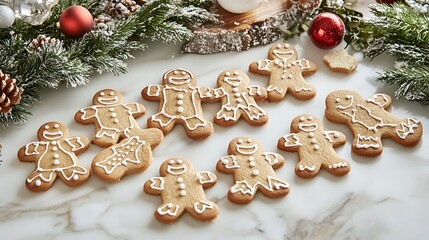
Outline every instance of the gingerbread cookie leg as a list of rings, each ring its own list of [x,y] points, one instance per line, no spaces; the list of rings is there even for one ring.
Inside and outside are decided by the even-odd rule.
[[[53,185],[57,177],[57,175],[54,170],[48,171],[42,171],[38,169],[34,171],[27,177],[26,182],[26,184],[27,188],[33,191],[39,192],[43,192],[49,190]]]
[[[381,154],[382,152],[382,142],[380,137],[376,135],[375,137],[374,135],[367,133],[369,134],[358,134],[360,133],[356,134],[355,135],[352,145],[352,151],[357,154],[360,155],[364,155],[377,156]]]
[[[219,210],[217,206],[214,202],[207,200],[202,200],[195,202],[190,206],[187,207],[187,210],[191,216],[192,216],[196,219],[203,219],[203,221],[211,221],[215,219],[216,219],[219,214]]]
[[[253,199],[255,195],[255,194],[258,189],[253,186],[246,181],[247,180],[242,180],[240,181],[236,181],[236,182],[230,189],[228,193],[228,198],[231,202],[239,204],[246,204],[250,203]]]
[[[56,175],[67,185],[73,187],[78,186],[84,183],[90,176],[90,171],[84,167],[79,165],[75,165],[75,166],[61,170],[60,172],[61,174]]]
[[[183,124],[186,133],[190,138],[198,140],[199,139],[203,139],[209,137],[214,131],[212,123],[200,118],[198,116],[194,116],[183,120],[182,126]]]
[[[158,208],[154,215],[160,222],[169,223],[173,223],[179,219],[184,212],[185,210],[184,206],[181,206],[177,204],[169,203],[165,203]]]
[[[270,177],[268,177],[268,181],[266,185],[260,185],[260,186],[259,190],[266,196],[270,197],[271,198],[277,198],[282,197],[288,194],[290,190],[289,189],[289,184],[283,181],[276,178]]]
[[[163,133],[164,135],[169,133],[174,127],[176,123],[176,119],[173,117],[165,114],[161,112],[154,115],[150,118],[148,118],[147,122],[148,128],[156,128],[160,129]]]

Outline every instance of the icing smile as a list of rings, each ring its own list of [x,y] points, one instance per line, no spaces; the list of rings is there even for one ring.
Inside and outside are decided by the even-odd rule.
[[[350,108],[352,105],[354,100],[353,96],[349,95],[346,96],[347,101],[351,102],[348,105],[344,106],[339,104],[336,106],[338,109],[342,109],[342,110]],[[340,101],[340,100],[338,97],[336,100],[336,103],[339,103]]]
[[[257,150],[257,144],[253,144],[255,145],[247,146],[237,146],[237,151],[242,154],[246,155],[250,155],[255,153]]]
[[[181,77],[176,77],[170,76],[168,82],[169,80],[169,83],[176,85],[180,85],[185,84],[190,82],[191,78],[189,76]]]
[[[44,131],[43,133],[43,137],[48,140],[55,140],[61,138],[63,136],[63,132],[61,131],[52,132]]]
[[[167,171],[172,174],[175,175],[179,175],[185,173],[187,170],[187,168],[185,164],[182,165],[173,167],[173,166],[168,165],[167,167]]]
[[[282,59],[286,59],[290,58],[293,54],[293,52],[291,51],[283,51],[275,50],[273,51],[274,55],[275,55],[280,58]]]
[[[98,102],[99,102],[104,105],[109,105],[114,104],[118,102],[118,97],[116,96],[112,98],[108,98],[100,97],[98,98]]]
[[[239,83],[240,85],[242,81],[242,77],[226,77],[225,76],[224,81],[227,83],[235,87],[239,85]]]
[[[307,132],[312,132],[318,129],[316,128],[318,127],[316,123],[312,123],[310,124],[299,124],[298,126],[300,130]]]

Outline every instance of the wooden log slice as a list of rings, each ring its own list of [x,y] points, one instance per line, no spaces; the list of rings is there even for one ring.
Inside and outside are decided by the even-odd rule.
[[[241,14],[236,14],[228,12],[218,5],[215,6],[214,10],[219,16],[221,23],[217,24],[203,25],[193,30],[194,36],[191,40],[184,45],[183,51],[189,53],[209,54],[213,53],[229,51],[244,51],[254,46],[265,45],[277,40],[282,34],[281,28],[287,28],[295,24],[303,18],[306,17],[319,6],[321,0],[270,0],[262,3],[254,10]]]

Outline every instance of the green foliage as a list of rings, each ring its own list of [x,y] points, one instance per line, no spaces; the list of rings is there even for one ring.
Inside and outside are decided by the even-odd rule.
[[[17,85],[24,88],[21,103],[14,106],[11,113],[7,114],[0,113],[0,125],[5,126],[25,122],[30,113],[26,108],[40,101],[39,91],[43,88],[57,88],[63,82],[69,87],[75,87],[87,84],[92,73],[112,72],[116,75],[126,73],[128,68],[124,60],[133,58],[132,52],[140,50],[145,50],[147,45],[143,42],[147,39],[169,43],[175,43],[190,39],[192,35],[190,28],[196,24],[200,24],[207,21],[216,21],[215,16],[208,10],[213,6],[214,0],[151,0],[146,2],[137,13],[125,19],[113,21],[108,33],[95,30],[78,39],[67,39],[56,26],[61,14],[68,6],[77,5],[85,7],[96,17],[103,12],[101,6],[106,1],[92,0],[62,0],[53,8],[51,17],[40,26],[33,26],[18,19],[12,28],[0,29],[0,69],[17,80]],[[61,40],[62,44],[52,45],[45,44],[40,48],[35,49],[30,47],[30,43],[41,34]]]

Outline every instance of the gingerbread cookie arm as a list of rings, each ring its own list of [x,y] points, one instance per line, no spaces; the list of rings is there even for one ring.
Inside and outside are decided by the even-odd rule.
[[[300,66],[302,73],[302,75],[309,75],[313,74],[317,71],[317,67],[316,64],[309,60],[305,59],[301,59],[299,60],[293,61],[293,63],[298,65],[299,66]]]
[[[279,154],[270,152],[264,152],[262,154],[267,162],[271,165],[273,169],[277,169],[283,166],[285,162],[285,161],[284,157]]]
[[[200,98],[202,102],[212,102],[217,101],[217,98],[215,93],[215,89],[214,89],[207,87],[201,87],[197,88],[198,93]]]
[[[392,100],[390,96],[385,94],[376,94],[365,100],[369,103],[371,103],[379,107],[384,109],[388,109],[391,106]]]
[[[346,137],[343,133],[336,131],[323,131],[323,134],[328,141],[332,144],[334,148],[337,147],[344,145],[346,142]]]
[[[270,69],[271,65],[271,60],[267,59],[263,60],[261,60],[253,62],[249,65],[249,71],[253,73],[264,75],[270,75],[271,73]]]
[[[144,183],[146,184],[144,186],[144,191],[149,194],[154,195],[160,195],[165,188],[165,179],[162,177],[154,177]]]
[[[160,101],[162,97],[162,92],[164,88],[164,86],[158,85],[152,85],[144,88],[141,93],[142,97],[146,100],[151,101]]]
[[[85,151],[89,146],[89,141],[87,137],[83,136],[78,136],[74,137],[70,137],[65,139],[67,145],[64,145],[65,150],[70,152],[74,152],[77,155]]]
[[[139,117],[143,116],[146,112],[144,105],[137,103],[133,102],[135,103],[127,103],[123,105],[129,110],[129,111],[132,115],[132,116],[136,118]]]
[[[217,171],[224,173],[230,174],[234,173],[235,169],[239,169],[240,167],[238,164],[237,160],[236,162],[236,157],[233,155],[227,155],[229,156],[222,157],[217,163],[216,167]]]
[[[90,106],[92,107],[87,107],[82,109],[77,112],[76,111],[75,118],[74,116],[76,122],[83,124],[89,124],[93,123],[97,113],[97,108],[94,106]]]
[[[201,171],[197,173],[196,176],[198,178],[198,182],[201,184],[204,189],[207,188],[211,187],[215,185],[217,181],[217,177],[214,173],[206,171]]]
[[[282,150],[287,151],[294,152],[298,151],[298,150],[302,145],[299,138],[297,134],[293,133],[294,134],[289,134],[282,137],[278,140],[278,142],[277,147]]]
[[[265,88],[255,85],[253,85],[248,87],[248,92],[249,96],[250,96],[254,97],[255,101],[261,101],[267,98],[267,92]]]
[[[34,162],[38,160],[46,150],[45,145],[46,147],[46,143],[42,142],[31,142],[20,148],[17,155],[18,155],[18,159],[23,162]]]

